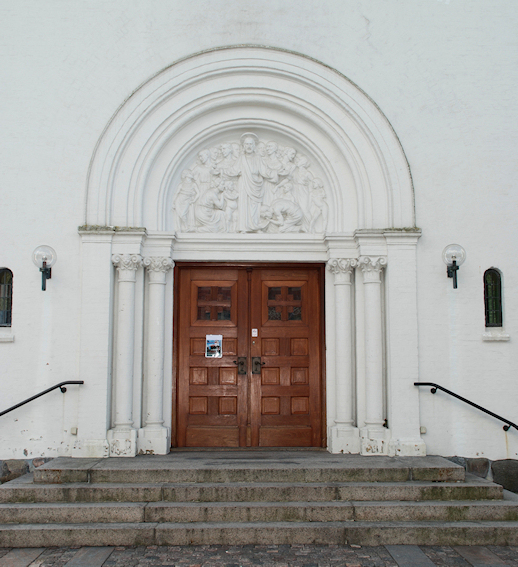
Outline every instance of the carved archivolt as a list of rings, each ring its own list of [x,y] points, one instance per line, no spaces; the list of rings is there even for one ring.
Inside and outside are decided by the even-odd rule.
[[[181,181],[176,191],[174,203],[175,228],[180,232],[301,233],[323,233],[327,227],[329,212],[325,188],[321,180],[312,173],[308,159],[291,147],[284,147],[271,140],[261,140],[253,133],[249,132],[242,135],[240,141],[228,142],[199,151],[196,162],[182,172]]]

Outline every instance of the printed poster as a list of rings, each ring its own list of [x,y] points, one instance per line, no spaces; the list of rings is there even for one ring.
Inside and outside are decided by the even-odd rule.
[[[210,358],[222,358],[222,335],[206,335],[206,340],[205,357]]]

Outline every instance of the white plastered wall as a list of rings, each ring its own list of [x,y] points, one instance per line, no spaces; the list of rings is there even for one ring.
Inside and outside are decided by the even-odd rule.
[[[515,385],[518,354],[513,345],[518,328],[518,274],[514,249],[518,236],[515,215],[518,206],[516,149],[518,126],[516,91],[516,31],[518,20],[515,0],[448,0],[380,2],[376,0],[312,2],[290,0],[255,3],[227,0],[204,2],[102,2],[22,0],[2,6],[3,30],[0,114],[2,118],[1,155],[2,208],[0,265],[14,270],[13,328],[0,330],[6,341],[0,344],[2,398],[4,407],[66,378],[78,379],[81,361],[90,360],[87,388],[105,378],[96,373],[98,359],[111,356],[108,342],[87,350],[80,339],[82,304],[94,307],[105,298],[113,274],[93,273],[91,294],[80,292],[83,251],[76,227],[84,223],[85,181],[95,144],[123,100],[155,73],[189,54],[229,44],[271,45],[309,55],[349,77],[378,104],[400,138],[413,173],[417,224],[424,231],[417,248],[420,380],[438,382],[513,420],[516,406]],[[107,417],[93,396],[91,408],[78,403],[78,388],[72,387],[63,395],[58,391],[1,419],[0,458],[65,455],[76,441],[69,431],[83,418],[106,426]],[[428,389],[421,391],[421,418],[428,450],[433,454],[517,458],[516,432],[503,433],[500,423],[444,396],[430,394]],[[483,342],[484,324],[481,275],[492,265],[504,272],[504,330],[511,339],[507,342]],[[46,243],[57,249],[58,259],[44,296],[40,288],[40,276],[29,258],[33,248]],[[439,255],[450,241],[464,245],[469,255],[459,275],[459,290],[453,290]],[[92,336],[101,337],[111,322],[103,311]]]

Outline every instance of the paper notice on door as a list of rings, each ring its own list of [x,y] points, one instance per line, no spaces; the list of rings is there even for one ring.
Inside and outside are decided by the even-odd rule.
[[[222,358],[222,335],[206,335],[206,342],[205,357],[212,358]]]

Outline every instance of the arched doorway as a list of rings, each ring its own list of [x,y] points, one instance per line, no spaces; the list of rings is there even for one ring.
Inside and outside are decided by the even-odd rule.
[[[165,453],[171,445],[173,377],[173,262],[268,263],[286,264],[296,262],[327,264],[325,283],[325,374],[327,447],[334,452],[361,452],[365,454],[424,454],[425,448],[419,436],[418,399],[412,384],[418,373],[415,250],[420,232],[415,227],[412,185],[408,165],[395,133],[377,106],[356,85],[324,65],[295,53],[251,46],[214,50],[180,61],[149,80],[130,97],[113,118],[98,144],[89,174],[85,224],[79,231],[83,240],[83,342],[81,375],[95,374],[97,383],[80,395],[107,401],[103,419],[93,424],[85,411],[76,455],[133,455],[137,452]],[[88,295],[93,277],[105,287],[105,296],[93,298]],[[103,351],[94,362],[88,354]]]

